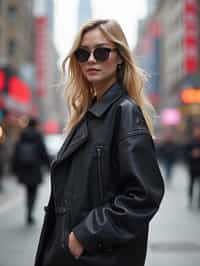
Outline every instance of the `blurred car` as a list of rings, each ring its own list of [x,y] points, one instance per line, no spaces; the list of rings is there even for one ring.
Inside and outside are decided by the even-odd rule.
[[[58,152],[64,141],[65,136],[61,134],[49,134],[44,136],[46,137],[44,138],[47,150],[48,153],[52,160],[55,159],[56,156]]]

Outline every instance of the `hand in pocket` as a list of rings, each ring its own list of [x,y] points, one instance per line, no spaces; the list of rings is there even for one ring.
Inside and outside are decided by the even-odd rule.
[[[73,232],[72,231],[69,235],[68,242],[68,246],[70,251],[73,256],[77,258],[80,257],[84,250],[84,248],[82,244],[78,241]]]

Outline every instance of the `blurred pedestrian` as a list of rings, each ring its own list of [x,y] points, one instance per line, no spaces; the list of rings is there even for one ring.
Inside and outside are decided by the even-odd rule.
[[[98,266],[113,265],[140,266],[144,265],[146,252],[149,222],[158,209],[163,195],[163,182],[157,162],[153,143],[150,131],[150,117],[145,106],[146,100],[141,92],[143,85],[143,77],[142,73],[132,60],[132,54],[120,25],[115,20],[96,20],[84,25],[79,33],[69,54],[64,61],[63,68],[69,62],[69,82],[66,88],[70,118],[67,125],[68,135],[51,169],[52,190],[42,231],[36,258],[35,266],[58,266],[73,265]]]
[[[4,157],[3,142],[2,144],[0,140],[0,192],[4,191],[3,190],[3,169],[4,161]]]
[[[188,190],[189,206],[192,207],[193,201],[194,200],[195,200],[197,205],[199,209],[200,207],[200,126],[199,124],[194,126],[191,139],[186,146],[186,161],[188,165],[189,171],[189,181]],[[198,198],[194,199],[194,195],[195,197],[194,189],[196,185],[198,188]]]
[[[28,225],[34,224],[35,220],[33,216],[33,213],[39,185],[42,181],[42,168],[45,164],[49,169],[50,163],[49,156],[48,156],[41,132],[37,129],[38,123],[37,119],[30,118],[27,128],[22,131],[18,141],[17,141],[14,152],[12,160],[12,168],[14,172],[18,178],[19,182],[25,186],[26,192],[26,220]]]
[[[164,171],[164,176],[168,185],[169,184],[173,181],[172,180],[173,168],[177,160],[178,151],[178,147],[174,139],[174,137],[172,133],[171,132],[167,132],[166,134],[165,132],[159,144],[158,150],[159,157],[162,163]]]

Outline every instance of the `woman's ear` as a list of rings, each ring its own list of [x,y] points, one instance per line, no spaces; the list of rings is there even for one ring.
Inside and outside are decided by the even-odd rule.
[[[119,54],[118,56],[117,65],[121,65],[123,62],[123,60],[121,56]]]

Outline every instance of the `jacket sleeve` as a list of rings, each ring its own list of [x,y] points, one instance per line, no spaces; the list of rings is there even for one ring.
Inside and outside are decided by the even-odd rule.
[[[122,184],[122,188],[116,195],[113,201],[105,203],[105,205],[93,209],[85,219],[73,229],[73,231],[78,240],[82,243],[86,250],[91,251],[97,250],[102,246],[108,248],[125,244],[129,241],[135,238],[147,228],[149,222],[158,209],[164,192],[164,186],[162,177],[157,163],[153,141],[144,121],[143,115],[139,108],[133,107],[128,105],[127,110],[123,111],[122,121],[119,131],[119,136],[117,144],[117,159],[120,179],[123,180]]]

